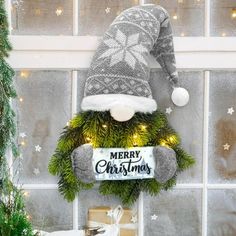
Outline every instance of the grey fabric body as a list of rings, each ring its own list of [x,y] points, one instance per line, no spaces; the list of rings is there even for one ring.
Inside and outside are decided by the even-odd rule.
[[[173,149],[161,146],[155,146],[153,150],[153,154],[155,158],[155,167],[154,176],[157,181],[161,183],[164,183],[170,179],[175,175],[177,169],[177,165],[176,154],[174,150]]]
[[[157,5],[145,5],[130,8],[124,11],[115,19],[106,32],[94,56],[89,70],[84,92],[84,97],[88,96],[102,94],[124,94],[152,98],[152,93],[149,85],[150,69],[147,59],[151,53],[159,63],[173,85],[177,83],[178,79],[178,75],[176,71],[172,30],[168,14],[165,9]]]

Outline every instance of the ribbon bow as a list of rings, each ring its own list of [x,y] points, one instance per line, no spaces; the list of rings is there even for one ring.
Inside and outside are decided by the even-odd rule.
[[[101,235],[103,236],[112,236],[110,235],[119,236],[120,234],[120,228],[127,229],[136,229],[137,227],[137,225],[133,223],[125,224],[120,224],[120,221],[124,213],[122,206],[118,205],[117,207],[112,210],[111,211],[111,215],[110,215],[112,219],[112,223],[110,224],[100,223],[102,222],[89,221],[89,226],[94,227],[102,227],[103,230],[105,230],[105,233]]]

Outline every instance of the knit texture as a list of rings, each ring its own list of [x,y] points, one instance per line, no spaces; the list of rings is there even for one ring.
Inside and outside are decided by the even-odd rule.
[[[140,101],[136,101],[135,96],[149,99],[151,110],[156,110],[155,102],[152,98],[152,92],[149,84],[150,72],[150,68],[148,64],[148,58],[151,53],[160,64],[172,84],[177,83],[178,74],[176,72],[172,30],[168,13],[162,7],[155,5],[145,5],[130,8],[124,11],[115,19],[106,32],[95,54],[91,64],[86,82],[84,94],[85,98],[82,102],[82,110],[99,110],[95,95],[106,95],[113,94],[132,95],[132,97],[139,106]],[[102,97],[104,105],[101,110],[109,110],[113,104],[106,100],[106,97],[111,98],[108,96]],[[124,103],[125,105],[127,96],[124,96]],[[87,96],[91,96],[90,98],[86,100]],[[140,111],[137,107],[136,111]],[[92,104],[88,100],[92,102]]]

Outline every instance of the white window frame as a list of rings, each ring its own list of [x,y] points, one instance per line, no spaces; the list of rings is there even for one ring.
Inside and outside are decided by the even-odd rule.
[[[176,184],[176,189],[197,189],[202,190],[202,236],[207,236],[207,213],[208,189],[236,189],[236,184],[208,184],[208,135],[209,93],[209,81],[210,71],[215,70],[236,70],[236,37],[210,37],[210,0],[205,0],[205,37],[175,37],[174,42],[176,54],[177,66],[178,70],[193,71],[204,71],[204,111],[203,134],[203,175],[201,183]],[[88,69],[91,59],[96,49],[99,42],[99,37],[85,36],[78,36],[78,24],[79,20],[78,3],[79,0],[73,0],[73,36],[17,36],[9,35],[13,46],[13,50],[10,54],[8,61],[13,68],[17,70],[27,69],[32,70],[72,70],[72,108],[71,117],[73,117],[77,110],[77,82],[78,70]],[[27,190],[40,189],[57,189],[57,184],[25,184],[22,188]],[[141,194],[139,200],[139,236],[144,236],[143,213],[143,194]],[[73,228],[78,229],[78,197],[73,203]],[[11,16],[11,0],[6,0],[6,6],[9,16]],[[159,68],[159,66],[152,57],[150,61],[151,68]],[[9,29],[11,29],[11,17],[9,17]],[[144,0],[140,0],[140,4],[143,4]]]

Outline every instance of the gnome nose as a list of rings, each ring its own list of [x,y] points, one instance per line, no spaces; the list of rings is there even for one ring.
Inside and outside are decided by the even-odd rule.
[[[135,110],[133,108],[123,105],[117,105],[115,106],[110,109],[110,113],[111,115],[116,121],[123,122],[130,120],[134,115],[135,114]]]

